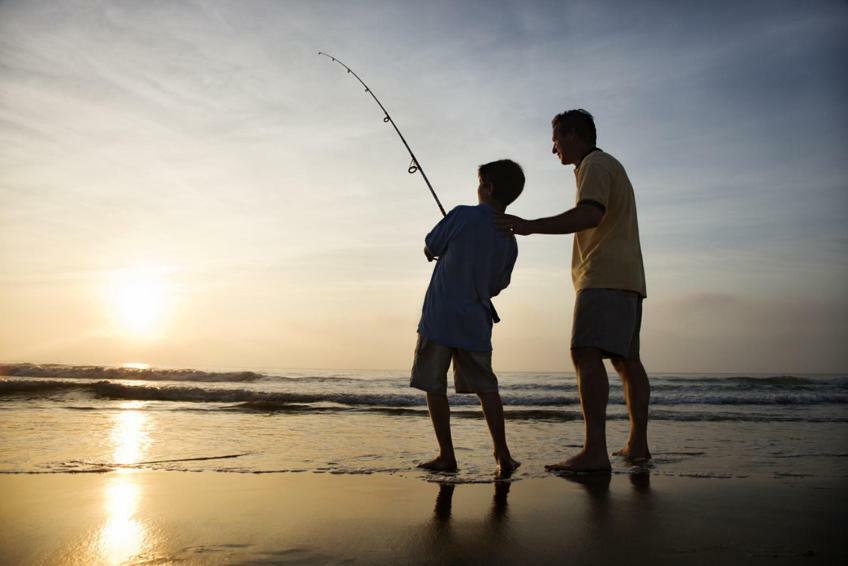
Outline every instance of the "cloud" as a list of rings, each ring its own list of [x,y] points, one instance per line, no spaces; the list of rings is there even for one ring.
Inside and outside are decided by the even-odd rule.
[[[33,286],[38,290],[19,305],[21,315],[43,313],[39,304],[77,304],[63,283],[69,273],[104,273],[140,258],[178,267],[193,288],[235,306],[214,330],[226,335],[238,320],[251,344],[293,339],[287,328],[304,327],[308,304],[350,344],[349,327],[416,316],[396,311],[419,303],[429,272],[418,264],[422,237],[440,217],[420,177],[406,174],[408,155],[376,106],[344,70],[315,55],[319,49],[333,53],[358,71],[390,110],[447,207],[475,201],[475,166],[495,158],[513,157],[526,168],[528,188],[511,210],[530,217],[554,215],[573,205],[574,176],[550,157],[549,118],[566,107],[587,107],[596,115],[602,147],[621,159],[636,187],[652,308],[658,318],[646,338],[660,357],[659,366],[680,369],[714,365],[701,344],[719,343],[728,363],[748,364],[739,344],[751,343],[764,361],[773,346],[789,367],[838,367],[831,337],[845,334],[830,312],[844,312],[848,168],[843,157],[848,129],[842,56],[847,46],[845,2],[820,2],[813,8],[790,2],[719,3],[668,2],[434,2],[425,11],[413,2],[209,2],[174,3],[1,2],[0,11],[0,254],[7,297]],[[570,237],[525,238],[513,286],[500,301],[519,312],[500,344],[520,364],[557,368],[562,363],[572,292],[568,275]],[[798,339],[815,357],[788,345],[785,298],[794,296],[793,317],[816,311]],[[382,335],[394,350],[372,357],[394,366],[409,350],[388,330]],[[86,309],[74,307],[66,328],[89,327]],[[237,347],[230,352],[231,365],[251,363]],[[364,358],[345,349],[334,363]],[[267,302],[241,302],[246,288]],[[673,321],[689,320],[685,334],[676,333]],[[716,312],[736,322],[729,333]],[[203,319],[207,313],[199,307],[185,316]],[[705,293],[725,298],[708,307]],[[334,306],[354,296],[342,315]],[[301,297],[291,309],[286,295]]]

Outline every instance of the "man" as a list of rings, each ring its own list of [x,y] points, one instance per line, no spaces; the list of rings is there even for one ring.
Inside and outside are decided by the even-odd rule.
[[[426,392],[428,406],[440,453],[432,460],[418,464],[421,468],[442,472],[455,472],[457,465],[450,429],[450,412],[447,394],[447,369],[453,363],[456,393],[477,393],[493,440],[498,475],[507,476],[521,464],[511,456],[506,440],[503,409],[497,378],[492,369],[492,324],[498,320],[491,299],[508,286],[517,255],[517,246],[514,236],[497,231],[492,216],[503,211],[522,193],[525,180],[521,166],[510,160],[500,160],[478,167],[477,206],[457,206],[426,235],[424,253],[429,261],[438,258],[423,304],[411,377],[410,386]]]
[[[606,442],[605,427],[609,385],[603,359],[608,357],[621,378],[630,419],[630,432],[626,446],[615,453],[634,463],[650,459],[647,437],[647,426],[650,385],[639,355],[639,337],[643,299],[646,295],[645,278],[639,237],[634,192],[624,168],[615,158],[596,147],[596,131],[592,116],[584,110],[570,110],[553,117],[553,151],[563,165],[574,164],[577,189],[576,207],[556,216],[529,220],[510,215],[497,215],[496,222],[499,228],[519,235],[542,234],[574,234],[572,265],[572,275],[576,293],[571,346],[585,426],[585,443],[579,453],[556,464],[545,466],[550,471],[584,472],[607,472],[611,469]]]

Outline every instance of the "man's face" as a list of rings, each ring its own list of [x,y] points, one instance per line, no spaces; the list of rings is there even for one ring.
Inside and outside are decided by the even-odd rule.
[[[555,154],[563,165],[574,163],[573,157],[574,155],[574,131],[572,130],[567,133],[563,133],[560,127],[554,127],[552,137],[553,144],[552,153]]]

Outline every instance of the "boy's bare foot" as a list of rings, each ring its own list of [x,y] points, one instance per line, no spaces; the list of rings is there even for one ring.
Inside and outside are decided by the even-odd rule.
[[[638,449],[633,449],[629,446],[626,447],[614,452],[613,455],[622,457],[626,460],[634,464],[643,463],[651,459],[652,457],[650,451],[645,447]]]
[[[546,465],[545,470],[553,472],[580,473],[586,473],[597,472],[608,473],[612,470],[609,459],[606,453],[593,454],[583,450],[576,455],[560,462],[556,464]]]
[[[510,476],[522,463],[510,457],[507,458],[499,459],[496,458],[497,462],[496,476],[499,478],[505,478]]]
[[[456,472],[458,468],[457,463],[455,459],[449,459],[439,456],[429,461],[419,463],[416,467],[432,471],[443,472]]]

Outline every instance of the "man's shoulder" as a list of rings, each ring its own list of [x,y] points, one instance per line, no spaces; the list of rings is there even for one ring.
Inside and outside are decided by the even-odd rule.
[[[621,163],[613,156],[605,151],[600,149],[596,151],[593,151],[584,158],[585,163],[611,169],[622,168]]]

